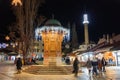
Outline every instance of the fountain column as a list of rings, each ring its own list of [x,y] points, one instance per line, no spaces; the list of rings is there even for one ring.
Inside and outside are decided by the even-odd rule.
[[[44,44],[44,59],[43,64],[46,65],[52,65],[56,66],[57,65],[61,65],[62,64],[61,57],[61,46],[63,39],[63,32],[56,31],[50,30],[48,31],[43,31],[42,33],[42,37]]]

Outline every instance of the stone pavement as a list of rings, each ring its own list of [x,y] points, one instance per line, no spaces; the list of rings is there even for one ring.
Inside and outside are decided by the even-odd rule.
[[[78,77],[74,77],[74,74],[66,75],[37,75],[26,73],[24,72],[20,74],[16,74],[16,66],[12,63],[7,62],[5,63],[0,63],[0,80],[120,80],[120,67],[110,66],[112,67],[106,67],[106,71],[108,72],[103,73],[102,77],[97,77],[91,76],[91,77],[88,75],[87,68],[84,67],[80,68],[83,72],[84,73],[80,73],[79,72]],[[26,68],[29,66],[25,66],[22,68]]]
[[[83,72],[84,73],[80,73],[79,72],[78,77],[74,77],[74,74],[66,75],[37,75],[25,73],[24,72],[21,74],[15,74],[15,79],[18,80],[39,80],[37,79],[42,80],[120,80],[120,75],[119,77],[120,73],[120,67],[118,67],[112,66],[114,67],[110,66],[112,67],[106,67],[106,71],[108,71],[101,74],[103,75],[101,77],[97,77],[93,76],[90,77],[88,74],[87,68],[84,67],[80,68]]]
[[[96,77],[92,75],[93,76],[89,76],[88,73],[87,68],[84,68],[83,66],[82,71],[84,71],[84,73],[81,73],[81,76],[80,74],[78,80],[120,80],[120,67],[112,66],[109,67],[106,67],[106,72],[102,72],[102,76],[100,76]]]

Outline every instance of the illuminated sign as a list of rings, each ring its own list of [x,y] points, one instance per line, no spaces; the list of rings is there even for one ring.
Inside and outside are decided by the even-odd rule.
[[[89,23],[88,19],[88,15],[86,14],[85,13],[83,17],[84,19],[83,24],[88,23]]]
[[[6,48],[6,44],[4,43],[0,43],[0,48]]]

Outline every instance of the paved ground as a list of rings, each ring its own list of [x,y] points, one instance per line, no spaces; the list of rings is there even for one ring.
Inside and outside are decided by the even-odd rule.
[[[79,77],[74,77],[74,74],[66,75],[36,75],[25,73],[24,72],[20,74],[16,74],[16,66],[11,62],[3,62],[5,63],[0,63],[0,80],[120,80],[120,67],[108,67],[106,68],[107,72],[106,73],[102,73],[104,74],[100,77],[96,77],[92,76],[91,77],[89,76],[86,68],[82,68],[80,69],[84,72],[83,73],[79,73],[78,76]],[[26,67],[25,65],[24,68]]]

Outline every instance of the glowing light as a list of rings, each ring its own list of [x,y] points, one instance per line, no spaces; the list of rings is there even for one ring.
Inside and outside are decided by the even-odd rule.
[[[11,46],[14,48],[15,48],[15,45]]]
[[[66,39],[66,41],[69,41],[70,39],[70,30],[66,28],[64,28],[61,26],[50,27],[48,26],[44,26],[40,28],[36,28],[35,33],[35,37],[37,41],[39,39],[37,38],[42,38],[42,33],[45,32],[47,33],[52,32],[53,35],[58,33],[58,34],[62,33],[60,34],[64,34],[62,35],[67,37],[65,38],[64,37],[64,41]]]
[[[10,40],[10,37],[8,36],[5,37],[6,40]]]
[[[88,19],[88,15],[86,14],[85,13],[83,17],[84,19],[83,24],[87,23],[88,24],[89,23]]]
[[[21,0],[13,0],[12,3],[12,5],[17,6],[19,3],[20,7],[22,4]]]
[[[6,48],[6,44],[4,43],[0,43],[0,48]]]
[[[10,44],[6,44],[6,47],[10,46],[8,45]]]

